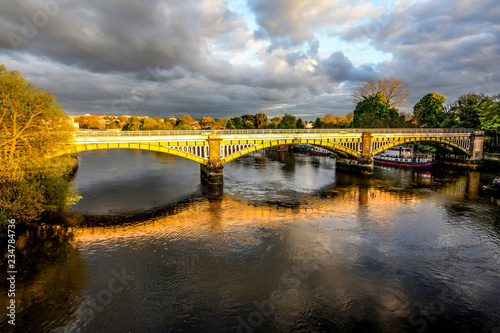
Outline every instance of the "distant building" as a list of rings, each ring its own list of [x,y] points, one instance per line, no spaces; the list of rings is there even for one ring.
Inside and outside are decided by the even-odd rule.
[[[76,120],[76,117],[79,117],[75,115],[68,115],[67,117],[70,123],[77,129],[79,129],[79,124]]]

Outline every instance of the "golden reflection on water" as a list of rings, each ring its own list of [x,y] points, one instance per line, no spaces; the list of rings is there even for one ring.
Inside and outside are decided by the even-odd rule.
[[[95,241],[131,238],[150,236],[154,234],[182,237],[186,239],[211,238],[221,235],[232,238],[236,241],[250,243],[257,242],[255,230],[260,228],[273,229],[280,229],[287,225],[293,225],[297,226],[319,222],[326,224],[333,230],[349,230],[369,227],[375,231],[382,229],[390,228],[397,215],[403,212],[411,214],[413,206],[418,206],[420,199],[418,195],[401,195],[400,193],[356,186],[353,186],[328,194],[332,197],[307,196],[300,202],[285,207],[277,205],[259,202],[237,200],[231,195],[223,195],[219,198],[211,200],[194,200],[179,211],[171,215],[126,225],[102,226],[79,228],[75,229],[75,240],[82,244]]]

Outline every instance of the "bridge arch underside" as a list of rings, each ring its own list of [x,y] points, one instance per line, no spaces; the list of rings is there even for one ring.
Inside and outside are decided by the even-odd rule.
[[[401,139],[394,141],[382,146],[377,149],[372,151],[372,156],[380,153],[387,149],[393,148],[393,147],[405,144],[412,143],[424,143],[432,145],[441,148],[443,148],[448,151],[457,151],[463,154],[469,154],[469,150],[465,147],[461,145],[446,138],[434,137],[429,138],[407,138]]]
[[[101,144],[78,144],[73,146],[72,149],[61,153],[58,155],[62,155],[87,151],[99,150],[112,149],[134,149],[151,151],[164,153],[182,157],[195,161],[201,164],[208,164],[208,159],[203,158],[190,153],[171,148],[161,146],[157,144],[143,143],[105,143]]]
[[[324,147],[341,153],[350,156],[358,158],[362,155],[355,149],[361,146],[361,140],[357,141],[345,139],[337,139],[333,140],[323,139],[309,139],[297,138],[295,139],[269,140],[253,140],[223,140],[222,145],[250,145],[250,146],[228,156],[221,158],[221,164],[225,164],[244,155],[263,149],[286,144],[309,144]],[[349,148],[348,146],[352,147],[353,149]]]

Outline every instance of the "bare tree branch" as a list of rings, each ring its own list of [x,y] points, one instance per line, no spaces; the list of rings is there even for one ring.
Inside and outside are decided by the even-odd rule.
[[[409,99],[409,93],[402,83],[398,78],[394,77],[388,77],[390,78],[379,79],[376,81],[370,78],[366,83],[356,89],[352,94],[353,98],[353,102],[356,104],[375,94],[379,92],[387,99],[391,106],[391,107],[398,108],[404,105]]]

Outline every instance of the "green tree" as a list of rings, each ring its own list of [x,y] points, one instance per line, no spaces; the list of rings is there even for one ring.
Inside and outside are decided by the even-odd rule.
[[[277,128],[284,129],[294,129],[296,128],[296,124],[297,122],[296,117],[290,114],[285,114],[278,125]]]
[[[322,120],[323,119],[318,117],[314,123],[314,128],[323,128],[324,124],[324,121]]]
[[[244,128],[247,129],[255,129],[255,127],[253,123],[254,122],[249,121],[245,121],[244,124]]]
[[[226,127],[226,129],[236,129],[236,126],[233,120],[231,119],[227,122]]]
[[[489,98],[489,102],[486,106],[481,108],[479,117],[481,125],[480,126],[481,129],[486,131],[486,133],[491,135],[494,139],[494,145],[495,151],[498,151],[498,147],[500,146],[499,134],[500,130],[500,95]]]
[[[362,101],[357,103],[354,113],[353,120],[351,123],[351,127],[390,127],[392,121],[398,117],[398,110],[390,106],[390,105],[386,98],[380,93],[375,93],[377,94],[368,97]]]
[[[192,126],[186,123],[185,123],[181,125],[179,129],[182,130],[192,130],[193,128]]]
[[[231,119],[233,121],[235,129],[244,129],[244,122],[243,122],[241,117],[237,116]]]
[[[271,120],[271,122],[267,124],[265,128],[268,129],[275,129],[277,128],[277,124],[276,122],[272,122]]]
[[[434,92],[428,94],[421,98],[419,102],[414,106],[413,110],[413,114],[416,121],[420,126],[428,128],[440,127],[441,124],[445,117],[445,115],[443,111],[444,107],[444,102],[446,101],[446,97],[442,95]]]
[[[475,128],[479,128],[481,126],[480,115],[482,109],[487,108],[490,103],[491,99],[483,94],[468,93],[461,96],[449,107],[449,114],[453,116],[456,121],[454,122],[453,127]]]
[[[192,130],[193,128],[191,124],[187,122],[188,121],[184,118],[179,118],[177,120],[175,128],[179,130]]]
[[[299,118],[296,123],[296,128],[299,129],[303,129],[305,128],[305,124],[303,120],[300,118]]]
[[[241,118],[243,122],[244,123],[248,121],[252,123],[253,124],[255,124],[255,116],[247,114],[246,114],[241,117]]]

